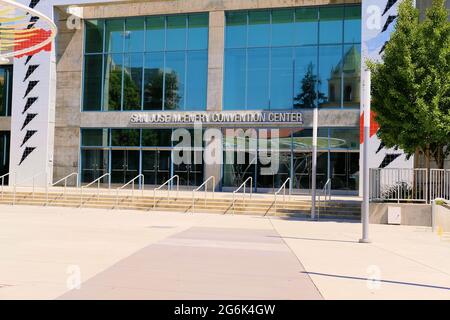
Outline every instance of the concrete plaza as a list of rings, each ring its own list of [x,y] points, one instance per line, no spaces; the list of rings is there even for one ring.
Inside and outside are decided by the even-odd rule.
[[[188,214],[16,206],[0,206],[0,299],[450,299],[450,238],[433,234],[429,228],[377,225],[371,225],[371,244],[359,244],[360,223],[338,222],[315,222],[269,217],[202,214]]]

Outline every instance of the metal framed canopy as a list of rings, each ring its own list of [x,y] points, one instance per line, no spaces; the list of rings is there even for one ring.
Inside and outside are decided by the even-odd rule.
[[[56,35],[57,31],[56,26],[51,19],[38,11],[11,0],[0,0],[0,63],[8,61],[7,58],[16,57],[20,57],[34,54],[42,50],[50,50],[52,41]],[[38,23],[39,27],[35,27]]]

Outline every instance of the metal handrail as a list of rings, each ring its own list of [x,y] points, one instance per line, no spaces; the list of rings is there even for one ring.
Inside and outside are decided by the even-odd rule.
[[[234,191],[233,194],[233,203],[232,201],[233,214],[235,214],[235,208],[236,194],[239,190],[243,188],[243,203],[245,206],[246,183],[250,180],[250,199],[252,196],[253,183],[253,179],[252,177],[248,177],[239,187],[239,188]]]
[[[328,201],[332,200],[331,199],[331,178],[329,178],[325,184],[322,190],[322,193],[319,193],[318,198],[318,220],[320,219],[320,215],[321,199],[321,195],[324,195],[324,202],[326,205],[327,199],[327,195],[328,197]]]
[[[177,181],[177,187],[176,192],[177,190],[176,197],[178,197],[179,191],[179,176],[177,175],[175,175],[165,182],[165,183],[158,187],[153,190],[153,198],[154,200],[153,209],[157,208],[156,207],[156,191],[161,189],[166,185],[168,185],[167,194],[167,199],[169,199],[170,193],[170,187],[168,184],[174,180],[176,177]]]
[[[10,176],[10,173],[9,172],[5,174],[1,176],[0,175],[1,182],[2,180],[1,185],[1,190],[2,198],[3,200],[4,194],[4,183],[5,177]]]
[[[288,178],[287,179],[278,190],[274,194],[274,200],[275,216],[277,213],[277,201],[278,197],[277,197],[281,192],[283,189],[283,208],[285,208],[285,203],[286,189],[286,185],[289,181],[289,192],[288,196],[290,201],[291,193],[291,180],[292,179]]]
[[[131,196],[133,201],[134,197],[135,181],[140,178],[142,178],[142,183],[139,184],[141,188],[141,196],[143,196],[145,183],[145,179],[144,174],[140,174],[122,186],[117,188],[116,191],[116,205],[118,204],[119,192],[121,190],[122,190],[129,185],[132,184],[132,194]]]
[[[83,191],[84,189],[89,187],[96,183],[97,183],[97,199],[99,199],[100,189],[100,181],[107,176],[110,177],[110,173],[105,173],[105,174],[88,184],[84,186],[81,186],[80,191],[80,209],[83,203]],[[112,188],[111,187],[111,182],[109,178],[108,185],[108,189]]]
[[[57,181],[50,185],[52,187],[64,181],[64,189],[63,193],[64,199],[66,198],[67,180],[73,176],[76,176],[76,184],[77,188],[79,186],[78,177],[78,173],[76,172],[74,172]],[[46,189],[46,203],[48,206],[49,194],[49,187],[47,184]]]
[[[197,188],[193,190],[192,195],[192,213],[195,213],[195,193],[200,190],[203,186],[205,186],[205,190],[204,205],[206,209],[207,198],[207,195],[208,183],[211,179],[213,181],[212,192],[212,196],[214,200],[215,184],[215,178],[214,176],[210,176],[208,179]]]
[[[34,201],[35,197],[35,181],[36,177],[41,176],[39,175],[45,174],[47,178],[47,171],[42,171],[22,181],[23,182],[32,181],[32,198]],[[16,172],[15,176],[15,180],[13,190],[13,205],[15,205],[16,200],[17,182],[17,178],[18,174]],[[47,181],[46,183],[46,188],[47,186]]]

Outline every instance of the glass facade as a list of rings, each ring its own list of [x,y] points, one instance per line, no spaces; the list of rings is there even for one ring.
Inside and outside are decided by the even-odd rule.
[[[206,110],[207,69],[208,65],[208,14],[191,14],[185,15],[137,17],[119,19],[91,20],[85,21],[85,42],[83,96],[82,111],[125,111],[148,110]]]
[[[228,161],[224,160],[223,171],[223,187],[235,188],[241,185],[248,177],[252,177],[257,191],[273,191],[281,186],[287,178],[291,178],[293,189],[298,191],[311,189],[312,171],[312,129],[279,129],[279,139],[278,154],[271,154],[271,150],[266,143],[261,142],[268,136],[271,128],[253,130],[253,135],[247,130],[246,143],[246,151],[244,159],[238,160],[238,151],[237,136],[230,135],[229,129],[224,129],[224,159],[228,156]],[[358,187],[359,165],[359,128],[319,128],[318,137],[317,184],[317,188],[322,188],[328,179],[332,179],[332,190],[356,191]],[[270,157],[278,157],[277,165],[273,174],[263,174],[261,169],[271,167]],[[253,140],[253,144],[249,141]]]
[[[172,162],[173,154],[172,129],[81,129],[81,182],[87,183],[92,181],[106,173],[111,172],[111,183],[122,185],[142,173],[145,185],[161,185],[174,175],[180,175],[180,186],[197,186],[203,183],[203,164],[194,164],[193,158],[189,163],[177,165]],[[193,130],[189,130],[193,138]]]
[[[0,66],[0,116],[11,116],[12,91],[12,66]]]
[[[299,108],[311,108],[317,106],[324,108],[359,108],[361,29],[361,5],[357,5],[304,8],[226,12],[225,49],[224,93],[223,104],[225,110],[287,110]]]

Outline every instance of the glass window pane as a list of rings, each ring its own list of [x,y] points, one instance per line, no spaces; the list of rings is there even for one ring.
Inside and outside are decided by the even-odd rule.
[[[6,87],[7,82],[6,77],[6,71],[4,68],[0,67],[0,116],[6,116]]]
[[[317,104],[317,100],[323,103],[324,94],[320,91],[318,93],[317,64],[318,60],[317,59],[318,51],[317,47],[313,46],[311,47],[300,47],[295,49],[295,65],[294,108],[314,108]]]
[[[194,15],[189,15],[188,20],[188,50],[198,50],[207,49],[208,45],[208,23],[209,19],[207,14],[192,14]]]
[[[248,37],[248,47],[265,47],[269,46],[270,42],[270,11],[250,11],[249,14]]]
[[[97,55],[86,55],[84,65],[84,74],[83,97],[83,111],[101,111],[102,85],[102,54]]]
[[[138,17],[140,18],[127,18],[125,26],[125,52],[144,52],[144,18]]]
[[[103,105],[105,111],[116,111],[121,109],[122,70],[123,62],[123,54],[111,54],[105,55],[104,68],[104,74]]]
[[[293,45],[294,41],[294,10],[274,10],[272,13],[272,39],[271,46],[289,46]]]
[[[0,66],[0,116],[11,116],[12,93],[12,81],[13,83],[12,74],[12,66]]]
[[[336,149],[340,148],[358,150],[360,146],[360,135],[359,128],[330,128],[330,148]]]
[[[142,146],[149,147],[171,147],[172,143],[171,140],[172,130],[170,129],[143,129],[142,132]]]
[[[138,53],[136,54],[128,54],[124,56],[124,70],[123,87],[124,85],[123,96],[124,103],[123,110],[141,110],[142,77],[143,67],[143,53]]]
[[[207,51],[196,51],[194,52],[189,52],[187,55],[187,66],[186,97],[186,110],[206,110],[207,88],[207,76],[208,60]]]
[[[103,51],[103,40],[104,24],[104,20],[86,20],[85,25],[86,29],[85,52],[88,53],[98,53]]]
[[[144,110],[162,110],[163,97],[164,69],[164,53],[152,53],[145,55],[144,82]]]
[[[321,44],[333,44],[342,43],[343,39],[343,27],[344,7],[340,6],[341,7],[328,7],[320,8],[320,35],[319,40]]]
[[[82,129],[81,134],[81,145],[84,146],[108,146],[109,144],[108,133],[108,129]]]
[[[140,144],[140,130],[138,129],[111,129],[111,145],[114,146],[126,146],[130,147],[135,146],[139,146]]]
[[[165,98],[164,107],[165,110],[180,110],[184,109],[184,94],[185,72],[185,52],[169,52],[166,54],[165,73],[165,87],[164,100]]]
[[[241,48],[246,47],[247,43],[247,12],[227,12],[226,15],[226,33],[225,48]]]
[[[269,49],[265,48],[260,48],[256,49],[248,49],[248,65],[247,88],[247,109],[255,109],[260,110],[269,108]]]
[[[106,30],[105,37],[106,37],[105,42],[105,52],[123,52],[124,19],[114,19],[112,20],[106,20],[105,25]]]
[[[361,43],[361,6],[347,6],[345,9],[344,33],[344,43]]]
[[[166,50],[170,51],[171,50],[186,50],[186,15],[177,15],[175,16],[171,16],[167,17],[167,37]]]
[[[163,51],[165,47],[165,16],[158,16],[156,17],[148,17],[146,21],[146,51]]]
[[[343,72],[343,99],[344,107],[355,108],[360,108],[360,86],[361,54],[361,49],[360,45],[348,45],[344,47]]]
[[[89,183],[100,177],[105,174],[109,171],[108,167],[109,161],[109,151],[101,149],[99,150],[94,150],[89,149],[85,150],[81,150],[81,182],[85,183]],[[105,177],[101,183],[107,183],[108,177]]]
[[[224,109],[229,110],[242,110],[246,109],[245,96],[246,98],[246,90],[245,86],[246,80],[246,49],[232,49],[230,50],[226,50],[225,55],[224,89]]]
[[[272,49],[271,73],[270,104],[270,109],[291,109],[293,104],[293,61],[292,57],[293,53],[293,49],[289,47],[290,48],[276,48]]]
[[[318,9],[310,8],[301,8],[296,10],[295,19],[295,43],[299,45],[314,45],[318,43]]]
[[[321,46],[319,50],[319,89],[324,95],[323,101],[318,105],[321,107],[340,107],[341,105],[342,61],[342,46]]]

